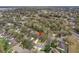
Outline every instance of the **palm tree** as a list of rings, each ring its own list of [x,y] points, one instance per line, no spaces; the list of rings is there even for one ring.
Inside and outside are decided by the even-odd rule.
[[[10,45],[8,40],[5,39],[7,38],[0,38],[0,52],[5,53],[10,53],[12,51],[11,46],[12,45]]]

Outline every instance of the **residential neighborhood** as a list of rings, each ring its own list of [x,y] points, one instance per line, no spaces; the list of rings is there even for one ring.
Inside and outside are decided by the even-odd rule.
[[[42,6],[42,7],[37,6],[39,7],[10,7],[0,8],[0,53],[79,53],[79,7],[69,6],[65,6],[63,7],[61,6],[57,7],[59,6],[53,7],[55,6],[46,7]]]

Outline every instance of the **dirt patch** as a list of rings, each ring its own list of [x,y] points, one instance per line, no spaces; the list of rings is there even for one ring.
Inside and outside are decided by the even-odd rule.
[[[67,40],[68,40],[69,44],[68,46],[69,50],[68,48],[70,54],[71,53],[79,53],[79,39],[74,35],[70,35],[72,36],[69,36]]]

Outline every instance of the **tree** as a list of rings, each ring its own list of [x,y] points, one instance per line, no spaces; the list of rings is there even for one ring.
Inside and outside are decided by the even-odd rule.
[[[32,42],[30,40],[24,39],[21,44],[22,47],[28,49],[32,49],[33,47]]]
[[[76,21],[76,26],[75,30],[78,34],[79,32],[79,16],[78,14]]]
[[[46,45],[44,49],[41,51],[47,52],[45,53],[49,53],[51,49],[50,47],[52,46],[49,44],[47,45]]]
[[[10,53],[12,51],[11,46],[12,45],[10,45],[8,40],[5,39],[7,38],[0,38],[0,52],[5,53]]]

